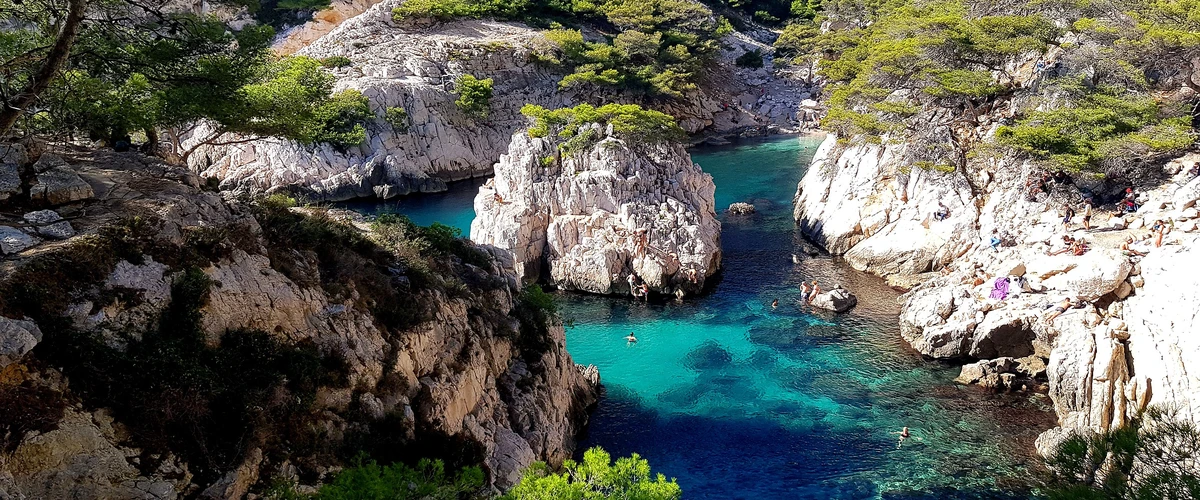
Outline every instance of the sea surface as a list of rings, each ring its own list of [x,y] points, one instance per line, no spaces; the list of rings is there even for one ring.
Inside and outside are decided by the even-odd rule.
[[[653,469],[679,481],[686,498],[741,499],[842,499],[1029,498],[1027,487],[1037,470],[1032,453],[1034,437],[1053,423],[1048,399],[1039,395],[998,396],[953,383],[958,369],[922,359],[899,339],[897,294],[879,279],[856,272],[835,258],[802,256],[799,234],[792,219],[792,196],[822,137],[794,136],[693,149],[692,158],[714,177],[718,210],[740,200],[754,204],[758,213],[748,216],[722,215],[723,273],[709,294],[681,302],[638,302],[630,299],[560,294],[563,314],[574,325],[567,330],[567,348],[577,363],[598,365],[605,389],[580,449],[599,445],[618,457],[636,453],[649,460]],[[423,224],[439,221],[469,230],[472,197],[480,181],[453,184],[449,192],[357,207],[367,212],[398,211]],[[816,279],[825,289],[839,283],[858,295],[860,305],[847,315],[833,315],[798,305],[799,283]],[[908,425],[914,437],[898,448],[895,433]],[[623,339],[632,331],[640,340],[633,345]]]

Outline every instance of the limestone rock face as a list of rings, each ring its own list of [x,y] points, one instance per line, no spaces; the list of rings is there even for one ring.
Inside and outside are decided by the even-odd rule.
[[[843,255],[854,268],[882,275],[923,273],[936,266],[944,265],[960,255],[976,238],[974,223],[978,214],[969,197],[962,197],[963,182],[959,177],[944,173],[913,168],[908,174],[899,169],[903,148],[867,145],[846,147],[838,145],[836,136],[830,134],[819,148],[797,190],[794,216],[804,234],[834,255]],[[934,220],[933,215],[943,205],[949,213],[945,220]]]
[[[0,369],[18,361],[42,340],[42,332],[34,322],[30,321],[12,319],[0,316]]]
[[[198,268],[212,280],[199,323],[211,347],[220,348],[222,339],[253,329],[269,333],[282,342],[312,344],[324,356],[336,358],[340,385],[317,388],[313,410],[302,424],[318,430],[334,445],[372,421],[395,417],[396,424],[369,431],[399,440],[434,438],[451,439],[478,450],[495,488],[509,488],[534,459],[557,464],[570,457],[590,406],[598,399],[598,372],[576,366],[567,352],[562,325],[549,323],[537,348],[515,343],[522,326],[514,315],[520,288],[515,276],[501,268],[485,269],[453,261],[447,264],[462,289],[421,288],[412,294],[422,318],[399,326],[377,318],[373,301],[352,283],[324,287],[318,257],[274,242],[249,208],[234,198],[227,200],[187,183],[188,176],[157,161],[131,155],[91,152],[70,161],[100,192],[71,219],[77,226],[98,232],[136,216],[144,221],[139,238],[153,239],[153,246],[137,261],[96,259],[113,267],[79,290],[68,290],[78,303],[67,304],[61,314],[78,328],[121,350],[138,341],[172,303],[172,287],[187,269],[169,257],[181,255],[197,234],[227,235],[208,253],[193,253],[185,266]],[[235,498],[262,487],[259,471],[276,472],[278,449],[246,450],[241,464],[209,484],[193,484],[185,463],[170,460],[170,470],[151,473],[136,468],[136,444],[119,424],[71,407],[56,431],[26,436],[14,452],[0,460],[0,498],[178,498],[187,490],[187,497]],[[23,359],[42,337],[33,322],[0,317],[0,369]],[[370,264],[354,272],[375,272],[379,286],[411,287],[400,271]],[[63,377],[55,368],[31,364],[19,370],[5,370],[5,376],[27,374],[36,382]],[[317,460],[316,466],[341,465],[319,457],[295,456],[292,464]],[[42,246],[41,252],[61,251],[81,241]],[[28,252],[9,259],[13,267],[29,262]],[[42,212],[31,219],[38,221],[55,219]],[[0,280],[9,278],[12,267],[4,268]]]
[[[17,163],[8,163],[0,162],[0,201],[8,200],[12,196],[17,195],[21,193],[21,183],[19,167]]]
[[[840,313],[848,311],[857,305],[857,297],[852,294],[843,288],[837,288],[820,294],[813,298],[810,304],[815,307]]]
[[[583,153],[544,166],[541,158],[554,157],[554,147],[546,140],[515,134],[509,151],[496,166],[496,178],[482,188],[474,203],[477,216],[472,224],[471,240],[490,248],[524,279],[542,279],[561,288],[606,294],[630,294],[630,274],[656,292],[681,295],[699,293],[707,279],[721,268],[720,223],[716,220],[713,179],[698,167],[680,145],[631,145],[610,135]]]
[[[559,90],[563,70],[534,62],[533,50],[548,43],[540,31],[518,23],[476,20],[435,23],[416,21],[396,23],[390,13],[403,0],[340,0],[314,16],[314,21],[284,34],[275,47],[278,51],[320,58],[339,56],[351,59],[352,65],[333,70],[338,79],[337,89],[361,90],[378,118],[368,124],[365,144],[341,150],[325,145],[312,147],[272,138],[218,147],[202,147],[188,158],[189,166],[201,175],[221,179],[221,188],[249,192],[295,192],[314,199],[340,200],[358,197],[389,198],[406,193],[444,191],[446,182],[489,174],[497,158],[507,150],[512,135],[527,125],[519,109],[530,102],[551,109],[587,102],[623,100],[594,91]],[[748,49],[768,47],[743,35],[730,35],[711,72],[734,77],[717,79],[677,100],[647,100],[642,104],[674,116],[687,132],[725,134],[802,126],[806,119],[799,103],[809,95],[797,79],[777,77],[769,68],[747,72],[738,69],[733,60]],[[477,120],[464,114],[454,105],[453,82],[463,74],[495,80],[489,117]],[[407,111],[407,122],[393,125],[383,118],[388,107],[401,107]],[[185,140],[186,147],[195,144],[212,131],[202,127]]]

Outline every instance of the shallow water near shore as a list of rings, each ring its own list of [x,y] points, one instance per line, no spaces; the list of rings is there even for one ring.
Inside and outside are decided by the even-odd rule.
[[[567,347],[577,363],[598,365],[606,392],[592,417],[580,449],[600,445],[617,457],[637,453],[649,460],[654,470],[679,480],[686,498],[803,498],[810,499],[931,498],[1028,498],[1027,483],[1034,471],[1033,438],[1054,422],[1044,395],[997,396],[952,383],[959,369],[923,360],[899,339],[897,294],[877,278],[858,273],[831,257],[801,257],[800,264],[793,263],[800,239],[791,216],[791,199],[821,137],[785,137],[693,149],[693,159],[715,178],[718,211],[737,201],[753,202],[759,212],[749,216],[722,215],[723,274],[708,294],[682,302],[643,303],[624,298],[559,294],[563,315],[575,324],[567,330]],[[455,187],[448,194],[430,195],[418,203],[406,199],[394,208],[421,223],[447,220],[469,232],[470,198]],[[839,317],[797,306],[799,282],[817,280],[826,288],[839,283],[859,295],[859,307]],[[895,432],[908,425],[914,437],[897,450]],[[640,339],[635,345],[623,340],[632,330]]]

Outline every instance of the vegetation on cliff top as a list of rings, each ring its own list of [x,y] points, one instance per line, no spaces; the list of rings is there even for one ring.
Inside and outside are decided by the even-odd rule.
[[[522,108],[521,113],[532,119],[534,123],[526,130],[530,137],[547,138],[556,144],[560,153],[569,156],[585,150],[604,138],[602,132],[598,132],[591,126],[612,127],[614,135],[637,144],[650,144],[681,139],[686,135],[670,115],[631,104],[607,104],[599,107],[583,104],[574,107],[549,110],[540,106],[529,104]]]
[[[1200,91],[1200,83],[1192,79],[1200,46],[1200,3],[1195,0],[1134,0],[1117,8],[1086,2],[1020,2],[1003,6],[976,0],[884,0],[876,2],[822,2],[815,21],[831,21],[836,29],[821,33],[814,22],[800,21],[788,25],[775,46],[806,66],[819,59],[819,73],[830,82],[827,101],[831,109],[821,125],[846,137],[857,136],[876,142],[886,139],[906,143],[910,163],[962,167],[969,153],[986,139],[981,116],[999,111],[1012,99],[1018,99],[1017,117],[997,132],[1000,144],[1030,155],[1055,168],[1107,172],[1158,159],[1190,147],[1195,141],[1200,102],[1194,94],[1181,100],[1169,92],[1185,86]]]
[[[702,4],[688,0],[655,0],[641,1],[619,0],[575,0],[568,2],[529,0],[510,2],[487,0],[410,0],[393,10],[395,19],[418,18],[450,19],[489,17],[524,21],[536,25],[544,25],[547,19],[560,21],[564,24],[591,26],[611,35],[600,41],[587,41],[579,30],[565,29],[559,24],[545,34],[545,44],[539,48],[535,57],[538,62],[565,68],[570,73],[559,82],[561,88],[580,88],[595,87],[630,91],[650,95],[682,97],[683,93],[695,88],[698,73],[719,49],[718,39],[732,32],[731,26]]]

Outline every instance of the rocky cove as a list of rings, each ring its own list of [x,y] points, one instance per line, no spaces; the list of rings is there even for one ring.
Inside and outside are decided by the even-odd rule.
[[[1065,487],[1103,491],[1106,498],[1186,498],[1145,472],[1197,475],[1185,443],[1196,424],[1196,238],[1200,233],[1200,51],[1189,1],[1131,2],[1121,10],[1085,5],[996,6],[983,2],[698,2],[404,0],[107,6],[84,0],[50,0],[4,14],[6,77],[0,88],[0,498],[356,498],[391,487],[398,498],[558,498],[566,487],[608,497],[626,486],[655,490],[654,498],[1031,498]],[[631,466],[642,478],[622,487],[598,471]],[[1173,443],[1156,449],[1101,448],[1120,440]]]

